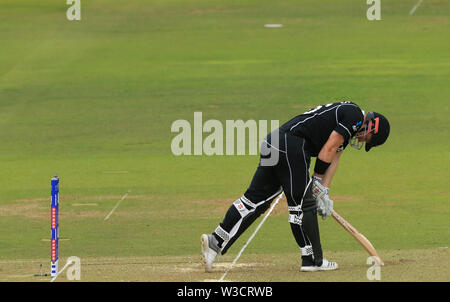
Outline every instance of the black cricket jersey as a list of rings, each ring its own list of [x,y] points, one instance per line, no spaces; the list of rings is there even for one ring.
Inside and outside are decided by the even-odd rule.
[[[316,157],[334,129],[336,131],[344,137],[344,142],[338,150],[344,150],[351,139],[361,127],[364,120],[364,113],[354,102],[344,101],[318,106],[306,112],[291,119],[280,127],[281,131],[297,136],[302,137],[308,141],[310,156]]]

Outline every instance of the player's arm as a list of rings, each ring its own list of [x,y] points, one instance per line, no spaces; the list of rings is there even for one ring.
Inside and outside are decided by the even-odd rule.
[[[339,164],[339,160],[341,155],[342,155],[343,151],[341,151],[336,153],[330,165],[326,171],[322,180],[322,185],[324,185],[326,187],[330,187],[331,182],[334,176],[336,171]]]
[[[323,179],[324,175],[331,165],[331,164],[337,153],[338,148],[344,143],[344,137],[336,131],[333,131],[330,135],[327,141],[322,148],[317,157],[314,169],[314,176]],[[341,153],[343,152],[338,152]]]
[[[336,171],[342,151],[337,153],[338,148],[344,143],[344,137],[336,131],[333,131],[317,157],[315,166],[312,185],[313,197],[317,200],[318,212],[322,217],[324,219],[332,214],[333,208],[333,202],[329,197],[329,185]]]

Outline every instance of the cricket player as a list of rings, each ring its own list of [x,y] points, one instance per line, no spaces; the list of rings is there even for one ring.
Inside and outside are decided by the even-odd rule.
[[[338,268],[338,264],[323,258],[317,215],[318,214],[324,219],[333,212],[333,202],[329,196],[329,188],[342,154],[348,144],[360,150],[365,143],[366,153],[373,147],[383,144],[389,136],[390,126],[388,120],[381,114],[374,112],[365,113],[356,103],[345,101],[318,106],[293,118],[268,135],[262,144],[259,164],[248,188],[243,195],[230,206],[223,220],[211,234],[202,234],[201,239],[202,255],[206,271],[210,273],[218,253],[224,254],[241,234],[263,213],[268,209],[272,201],[283,191],[288,203],[289,216],[288,220],[294,237],[300,249],[302,261],[301,271],[315,271],[334,270]],[[311,157],[316,157],[313,174],[311,178],[310,169]]]

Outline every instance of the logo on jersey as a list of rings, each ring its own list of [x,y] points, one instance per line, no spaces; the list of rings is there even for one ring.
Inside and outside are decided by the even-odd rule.
[[[359,121],[357,124],[352,126],[352,127],[355,133],[356,132],[360,129],[360,128],[362,124],[362,121]]]

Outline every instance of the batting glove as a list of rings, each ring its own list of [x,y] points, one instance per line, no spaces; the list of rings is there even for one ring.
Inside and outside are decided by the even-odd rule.
[[[333,210],[333,202],[334,201],[329,198],[329,188],[326,187],[321,184],[320,179],[321,178],[313,178],[312,189],[312,194],[317,203],[317,208],[318,212],[322,217],[322,219],[326,219],[327,216],[331,216],[331,214]]]

